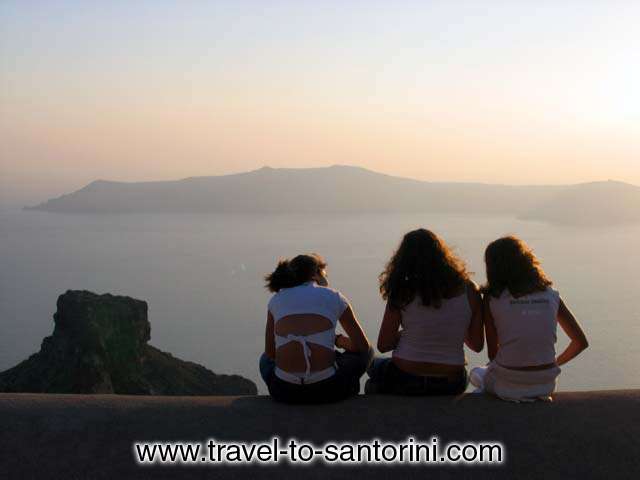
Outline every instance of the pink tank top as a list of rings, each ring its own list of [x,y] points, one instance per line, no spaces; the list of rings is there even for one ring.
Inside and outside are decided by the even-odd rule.
[[[404,360],[452,365],[465,365],[464,341],[471,321],[472,312],[466,289],[462,295],[444,300],[439,308],[424,306],[422,300],[418,297],[403,309],[401,322],[403,327],[398,345],[394,351],[393,356]]]
[[[500,365],[508,367],[524,367],[544,365],[555,362],[556,358],[555,344],[557,337],[557,318],[560,300],[560,296],[558,292],[551,288],[515,299],[506,289],[499,298],[490,297],[490,307],[497,333],[499,346],[495,361]]]

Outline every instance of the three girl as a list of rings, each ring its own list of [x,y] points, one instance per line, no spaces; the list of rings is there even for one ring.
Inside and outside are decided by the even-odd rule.
[[[276,294],[269,301],[264,353],[260,362],[261,375],[274,399],[290,403],[317,403],[337,401],[359,393],[360,377],[367,371],[370,377],[365,386],[365,393],[413,395],[453,395],[465,392],[468,382],[464,345],[479,353],[486,339],[490,363],[487,367],[472,369],[471,382],[479,389],[509,400],[547,399],[554,390],[560,366],[573,358],[589,345],[578,323],[555,290],[531,250],[517,237],[506,237],[493,242],[486,250],[487,285],[483,289],[484,299],[463,263],[437,235],[423,228],[406,234],[380,277],[380,292],[387,304],[378,337],[378,349],[381,353],[392,352],[391,358],[372,359],[373,351],[349,303],[342,294],[327,287],[326,264],[319,255],[303,255],[279,263],[275,271],[266,277],[268,289]],[[557,322],[572,341],[556,359],[555,349]],[[347,336],[334,334],[338,322]]]

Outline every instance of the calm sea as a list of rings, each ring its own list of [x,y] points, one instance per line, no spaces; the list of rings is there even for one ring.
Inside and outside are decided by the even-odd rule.
[[[639,387],[637,367],[640,363],[640,277],[640,226],[594,229],[569,228],[522,221],[510,217],[448,216],[422,214],[354,215],[124,215],[90,216],[11,211],[0,214],[0,371],[9,368],[38,350],[42,338],[52,333],[56,297],[68,289],[81,289],[127,295],[148,301],[152,335],[152,344],[181,358],[201,363],[217,373],[239,373],[258,382],[257,359],[262,350],[268,293],[264,290],[262,276],[273,268],[278,258],[314,250],[328,259],[330,282],[350,299],[371,340],[375,341],[384,308],[377,291],[377,276],[405,231],[417,227],[428,227],[443,236],[469,264],[479,284],[485,279],[481,253],[488,242],[501,235],[514,232],[531,243],[568,305],[572,308],[586,330],[592,347],[562,371],[560,390],[610,389]],[[470,365],[485,363],[485,353],[468,355]],[[558,350],[567,344],[566,336],[559,332]]]

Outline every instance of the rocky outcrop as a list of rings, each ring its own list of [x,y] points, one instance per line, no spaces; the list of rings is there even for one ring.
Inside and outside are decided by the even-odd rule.
[[[83,393],[106,393],[148,395],[234,395],[257,394],[257,389],[254,383],[238,375],[217,375],[200,365],[178,359],[148,344],[151,329],[147,316],[147,302],[123,296],[101,295],[86,291],[68,291],[58,298],[54,332],[43,340],[40,351],[16,366],[0,374],[0,392]]]

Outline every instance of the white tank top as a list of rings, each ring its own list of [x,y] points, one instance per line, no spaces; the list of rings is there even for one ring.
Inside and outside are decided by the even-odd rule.
[[[348,300],[339,292],[330,288],[321,286],[311,281],[295,287],[282,289],[271,298],[268,305],[268,309],[274,319],[274,327],[280,319],[290,315],[301,314],[315,314],[326,318],[333,324],[329,329],[308,335],[298,335],[290,334],[286,336],[275,335],[275,344],[277,349],[293,341],[300,343],[304,352],[306,367],[305,372],[299,376],[308,382],[312,376],[310,360],[311,352],[308,344],[312,343],[333,350],[334,348],[336,323],[349,305]],[[277,369],[276,373],[285,376],[283,372]],[[335,373],[333,366],[330,371],[325,373]]]
[[[443,300],[440,308],[423,305],[419,296],[402,310],[402,329],[400,339],[393,353],[394,357],[411,361],[437,363],[451,365],[465,365],[466,361],[463,344],[471,321],[472,312],[466,289],[463,294],[453,298]]]
[[[490,307],[497,332],[499,346],[495,361],[500,365],[508,367],[524,367],[544,365],[554,363],[556,359],[555,345],[557,338],[557,318],[560,300],[559,293],[550,287],[543,291],[537,292],[515,299],[506,288],[499,298],[490,297]]]

